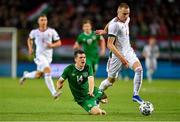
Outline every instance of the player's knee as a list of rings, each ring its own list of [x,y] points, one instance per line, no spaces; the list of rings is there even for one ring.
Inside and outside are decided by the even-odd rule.
[[[91,115],[102,115],[103,114],[101,109],[100,109],[96,106],[92,108],[90,112]]]
[[[108,78],[108,81],[113,84],[116,80],[116,78]]]
[[[35,74],[35,78],[39,78],[42,77],[43,73],[42,72],[38,72]]]
[[[135,73],[140,74],[138,75],[142,75],[143,71],[142,67],[138,67],[135,69]]]
[[[44,73],[51,73],[51,71],[50,67],[45,67],[44,69]]]

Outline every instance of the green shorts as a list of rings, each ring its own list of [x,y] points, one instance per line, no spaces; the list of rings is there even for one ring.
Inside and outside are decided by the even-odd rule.
[[[80,103],[77,103],[84,108],[87,112],[90,112],[93,107],[98,105],[99,101],[100,101],[101,97],[103,94],[102,92],[98,90],[97,94],[93,97],[91,97],[88,99]]]
[[[97,70],[98,66],[99,58],[94,58],[96,59],[88,58],[87,56],[86,61],[87,64],[92,66],[94,74]]]

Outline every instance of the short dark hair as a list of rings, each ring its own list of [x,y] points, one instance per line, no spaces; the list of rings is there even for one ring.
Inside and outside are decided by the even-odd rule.
[[[39,19],[41,17],[47,17],[47,15],[46,14],[42,14],[37,18]]]
[[[78,54],[84,54],[86,53],[82,50],[76,50],[74,53],[74,57],[76,58]]]
[[[130,6],[126,3],[122,3],[117,7],[120,8],[124,8],[128,9],[129,7]]]
[[[91,20],[89,19],[84,19],[82,23],[82,25],[87,24],[87,23],[92,24]]]

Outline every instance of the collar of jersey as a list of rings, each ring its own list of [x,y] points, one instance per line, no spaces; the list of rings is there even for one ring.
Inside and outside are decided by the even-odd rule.
[[[92,30],[90,34],[87,34],[85,31],[84,34],[88,36],[92,34]]]
[[[76,69],[80,71],[84,70],[84,67],[83,69],[79,69],[79,68],[75,66],[77,65],[74,65]]]

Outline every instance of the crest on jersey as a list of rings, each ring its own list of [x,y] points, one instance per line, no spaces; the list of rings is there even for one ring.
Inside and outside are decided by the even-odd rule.
[[[81,75],[83,75],[83,77],[88,77],[88,72],[85,72]]]
[[[87,42],[89,45],[91,44],[93,40],[92,39],[88,39]]]
[[[95,40],[96,40],[96,36],[92,36],[92,39]]]

